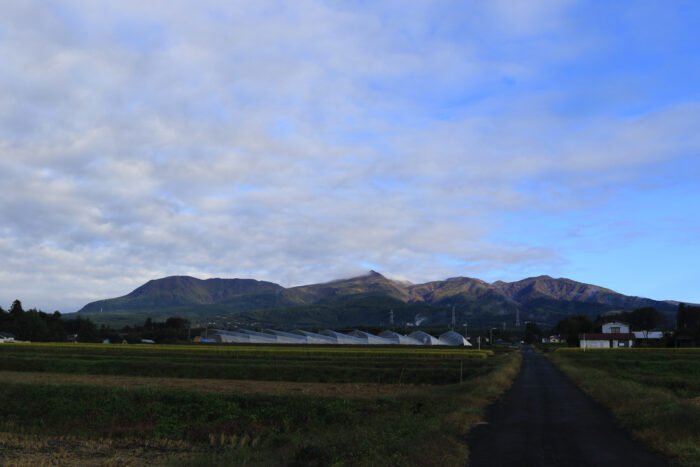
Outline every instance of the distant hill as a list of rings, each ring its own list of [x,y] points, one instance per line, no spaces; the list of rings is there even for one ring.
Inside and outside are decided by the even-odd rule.
[[[593,318],[597,315],[648,306],[656,308],[670,318],[677,308],[677,303],[623,295],[608,289],[563,278],[556,279],[546,276],[533,277],[514,282],[497,281],[491,284],[475,278],[457,277],[418,285],[395,281],[371,270],[367,275],[324,283],[287,288],[274,283],[247,279],[199,279],[187,276],[174,276],[150,281],[125,296],[89,303],[77,313],[88,314],[98,322],[129,324],[141,322],[147,317],[162,319],[169,316],[181,316],[195,321],[205,321],[229,325],[242,324],[272,327],[331,327],[360,325],[371,326],[389,324],[390,310],[397,324],[415,323],[444,324],[451,321],[453,308],[459,325],[465,321],[477,326],[512,326],[517,319],[551,325],[572,314],[585,314]]]
[[[250,279],[209,279],[203,280],[188,276],[171,276],[164,278],[150,281],[124,296],[90,303],[82,308],[79,313],[114,311],[145,311],[197,305],[214,305],[242,299],[244,297],[261,294],[276,294],[285,289],[278,284]]]

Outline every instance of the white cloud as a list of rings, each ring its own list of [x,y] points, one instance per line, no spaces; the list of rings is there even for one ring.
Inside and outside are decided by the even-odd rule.
[[[527,96],[499,94],[501,78],[535,79],[547,54],[496,57],[488,44],[502,41],[488,35],[489,24],[512,40],[542,33],[563,34],[567,9],[559,2],[489,2],[450,17],[454,4],[377,5],[376,9],[313,1],[289,3],[93,2],[72,1],[47,5],[42,2],[3,2],[0,23],[0,155],[0,247],[4,261],[1,300],[23,299],[27,304],[70,311],[90,300],[123,294],[148,279],[171,274],[254,277],[291,285],[327,280],[356,272],[366,263],[417,282],[455,275],[527,269],[529,263],[558,264],[563,260],[553,249],[514,240],[497,244],[491,237],[500,230],[500,214],[524,206],[559,209],[581,206],[581,193],[609,183],[610,179],[591,180],[591,174],[629,172],[700,147],[691,126],[699,114],[695,105],[673,107],[635,119],[593,118],[583,129]],[[548,191],[521,188],[528,183],[548,187]],[[438,115],[455,100],[457,110]],[[463,19],[474,33],[461,31]]]

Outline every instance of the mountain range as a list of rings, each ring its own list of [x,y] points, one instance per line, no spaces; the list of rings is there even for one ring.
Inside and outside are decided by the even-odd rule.
[[[459,277],[419,284],[394,281],[372,270],[367,275],[324,283],[286,288],[276,283],[247,279],[199,279],[187,276],[173,276],[149,281],[125,296],[88,303],[77,313],[88,316],[95,321],[113,325],[140,324],[147,317],[162,319],[172,316],[185,317],[196,323],[206,322],[222,326],[239,325],[286,328],[309,327],[387,326],[392,321],[399,326],[431,325],[436,326],[448,324],[454,313],[457,324],[468,323],[477,326],[513,326],[518,322],[533,321],[543,326],[551,326],[561,319],[574,314],[585,314],[594,319],[596,315],[653,306],[671,320],[678,303],[624,295],[602,287],[578,282],[569,279],[544,276],[533,277],[514,282],[499,281],[490,283],[475,278]]]

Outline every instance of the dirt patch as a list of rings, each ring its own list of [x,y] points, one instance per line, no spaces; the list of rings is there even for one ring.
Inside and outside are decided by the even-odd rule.
[[[110,439],[84,440],[68,436],[50,437],[0,432],[0,463],[5,466],[30,466],[39,465],[43,466],[66,465],[95,466],[139,466],[147,464],[158,464],[165,458],[186,455],[196,452],[196,448],[183,441],[123,439],[117,440]]]
[[[235,393],[302,394],[343,397],[373,397],[412,392],[420,386],[389,384],[365,383],[319,383],[272,381],[202,379],[121,376],[105,375],[91,375],[33,372],[23,372],[1,371],[0,382],[11,383],[52,384],[69,384],[130,389],[146,387],[181,389],[203,392],[222,393]]]

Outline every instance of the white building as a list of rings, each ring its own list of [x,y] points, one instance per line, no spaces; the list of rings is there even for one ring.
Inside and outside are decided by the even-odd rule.
[[[15,342],[14,335],[10,333],[2,332],[0,332],[0,343],[10,343]]]
[[[609,333],[629,333],[630,329],[628,324],[620,322],[610,322],[602,325],[602,333],[606,334]]]
[[[629,324],[618,322],[605,323],[602,327],[602,333],[583,333],[579,334],[580,348],[626,348],[634,346],[635,335],[629,331]]]

